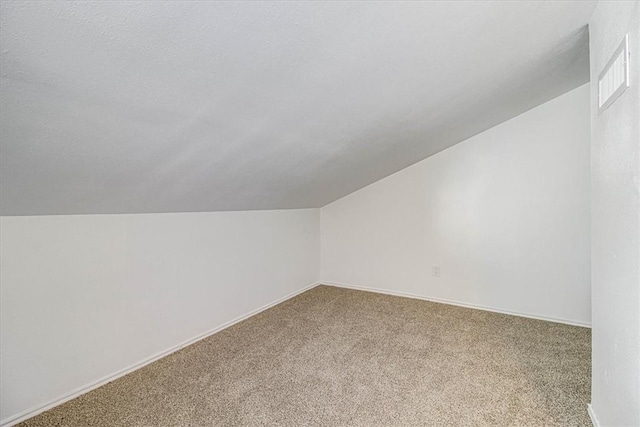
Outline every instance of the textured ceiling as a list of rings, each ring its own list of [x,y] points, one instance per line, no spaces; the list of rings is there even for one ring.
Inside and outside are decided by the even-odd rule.
[[[594,2],[297,2],[113,2],[2,2],[0,14],[0,124],[1,214],[8,215],[201,211],[319,207],[589,81],[587,25]]]

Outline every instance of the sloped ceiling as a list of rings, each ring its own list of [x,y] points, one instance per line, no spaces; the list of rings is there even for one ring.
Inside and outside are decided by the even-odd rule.
[[[1,214],[10,215],[203,211],[319,207],[589,81],[587,25],[594,2],[298,2],[112,2],[2,2],[0,14],[1,99],[0,104]]]

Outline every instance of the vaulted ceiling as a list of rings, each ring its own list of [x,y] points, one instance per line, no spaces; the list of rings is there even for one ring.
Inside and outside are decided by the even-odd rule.
[[[205,2],[170,1],[110,2],[2,2],[0,13],[0,199],[2,215],[165,212],[318,207],[414,163],[589,81],[587,23],[595,3],[586,1],[474,2]]]

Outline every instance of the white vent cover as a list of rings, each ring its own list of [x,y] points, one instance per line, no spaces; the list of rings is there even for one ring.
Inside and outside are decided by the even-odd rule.
[[[627,34],[624,39],[600,74],[598,80],[598,95],[599,115],[605,110],[620,96],[629,85],[629,63],[628,36]]]

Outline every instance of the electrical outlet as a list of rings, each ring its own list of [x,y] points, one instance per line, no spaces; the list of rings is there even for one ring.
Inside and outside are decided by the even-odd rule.
[[[434,266],[436,265],[432,266],[432,276],[436,277],[440,277],[440,266]]]

